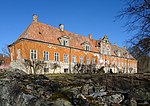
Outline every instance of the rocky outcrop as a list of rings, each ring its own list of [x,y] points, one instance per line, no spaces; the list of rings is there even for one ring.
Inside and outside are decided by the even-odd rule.
[[[88,75],[83,75],[81,78],[81,75],[76,75],[69,77],[69,75],[65,75],[67,76],[61,78],[57,77],[53,78],[54,77],[49,77],[49,78],[43,75],[28,75],[25,73],[19,70],[15,70],[11,69],[11,71],[7,71],[2,73],[0,73],[0,106],[104,106],[115,105],[119,106],[124,105],[137,106],[135,105],[142,104],[149,105],[150,100],[149,77],[144,78],[145,80],[144,79],[139,77],[137,78],[133,76],[131,77],[122,75],[111,75],[113,76],[107,75],[98,75],[94,76]],[[139,83],[139,85],[136,84]]]

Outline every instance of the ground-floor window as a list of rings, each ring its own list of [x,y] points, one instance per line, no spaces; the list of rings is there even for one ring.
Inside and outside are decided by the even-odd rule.
[[[49,68],[44,68],[44,72],[49,72]]]
[[[68,68],[64,68],[64,73],[68,73]]]

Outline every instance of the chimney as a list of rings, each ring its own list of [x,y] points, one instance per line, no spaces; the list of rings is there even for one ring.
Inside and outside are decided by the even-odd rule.
[[[36,14],[32,14],[34,15],[31,17],[33,17],[33,21],[38,22],[38,16]]]
[[[114,43],[114,46],[116,46],[116,43]]]
[[[60,31],[64,31],[64,25],[62,24],[59,25]]]
[[[122,47],[125,49],[126,49],[126,46]]]
[[[88,36],[91,40],[92,38],[92,34],[89,34]]]

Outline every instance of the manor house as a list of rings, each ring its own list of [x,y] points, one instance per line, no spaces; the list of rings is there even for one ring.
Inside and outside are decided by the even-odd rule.
[[[77,34],[75,34],[66,30],[64,30],[64,25],[60,24],[58,28],[39,22],[38,21],[38,17],[37,15],[33,15],[33,20],[26,30],[19,36],[17,40],[12,43],[9,47],[10,51],[11,61],[19,61],[24,62],[24,59],[29,59],[34,60],[32,59],[42,60],[46,62],[47,64],[43,70],[43,72],[50,73],[52,73],[52,69],[50,68],[50,64],[52,63],[56,63],[62,66],[55,71],[57,73],[66,73],[73,72],[73,68],[76,63],[87,64],[95,64],[97,69],[104,67],[105,72],[111,71],[115,73],[120,73],[118,72],[127,73],[136,73],[137,71],[137,60],[131,56],[124,46],[123,48],[117,46],[116,44],[111,44],[107,36],[106,35],[100,39],[96,40],[92,38],[92,34],[89,34],[88,37]]]

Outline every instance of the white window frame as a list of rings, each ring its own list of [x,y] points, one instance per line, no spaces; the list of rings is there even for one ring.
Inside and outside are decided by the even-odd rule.
[[[106,48],[102,47],[102,54],[105,54],[105,49]]]
[[[83,56],[80,56],[80,63],[83,64],[84,63],[83,58]]]
[[[62,45],[64,46],[68,46],[68,40],[64,39],[62,41]]]
[[[89,45],[85,45],[85,49],[86,51],[90,51],[90,46]]]
[[[98,65],[100,65],[100,58],[98,58]]]
[[[43,51],[43,59],[44,61],[48,61],[49,59],[49,52],[47,51]],[[45,59],[45,56],[47,56],[47,59]],[[46,54],[45,55],[45,53],[46,53]]]
[[[39,58],[38,57],[37,53],[38,51],[34,49],[30,49],[30,58],[31,60]],[[36,53],[34,55],[36,56],[33,58],[31,57],[32,53]]]
[[[72,63],[76,63],[76,56],[74,54],[72,57]]]
[[[56,52],[54,54],[54,61],[59,61],[59,54],[60,53]]]
[[[90,64],[90,58],[88,57],[86,57],[86,64]]]
[[[93,58],[92,59],[92,64],[96,64],[96,61],[95,60],[97,59]]]
[[[121,55],[121,53],[119,49],[117,53],[118,55],[119,58]]]
[[[19,48],[17,51],[17,56],[18,54],[17,59],[20,60],[21,58],[21,54],[20,56],[21,52],[20,54],[21,50]]]
[[[64,54],[64,62],[67,63],[68,63],[68,59],[69,55],[68,54]]]

